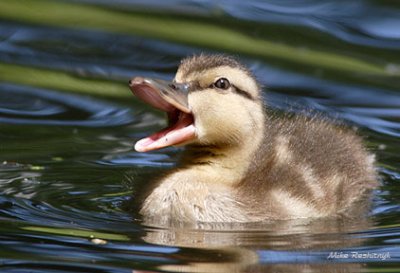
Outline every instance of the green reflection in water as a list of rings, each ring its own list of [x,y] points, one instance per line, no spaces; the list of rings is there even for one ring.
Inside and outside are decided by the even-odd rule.
[[[49,234],[69,236],[77,237],[81,237],[93,239],[95,238],[108,240],[123,241],[127,241],[131,240],[127,236],[123,235],[107,233],[88,230],[64,228],[42,227],[36,226],[26,226],[20,228],[23,230],[37,232],[41,232]]]
[[[44,0],[31,1],[25,0],[13,0],[15,1],[0,2],[0,17],[10,20],[36,24],[62,27],[85,28],[94,28],[119,33],[134,34],[211,48],[250,55],[253,55],[268,59],[277,59],[294,64],[322,68],[346,73],[350,72],[372,74],[382,76],[394,76],[385,69],[384,64],[379,64],[330,52],[313,49],[305,49],[248,35],[223,26],[207,22],[200,22],[177,16],[164,17],[159,14],[145,14],[134,12],[129,13],[115,10],[108,10],[95,6],[64,2]]]
[[[61,71],[56,71],[48,69],[42,69],[11,64],[0,63],[0,81],[11,82],[28,85],[31,86],[69,91],[80,93],[86,93],[110,97],[127,97],[132,95],[126,85],[119,83],[114,83],[110,81],[86,78],[81,78],[76,75],[71,74]]]

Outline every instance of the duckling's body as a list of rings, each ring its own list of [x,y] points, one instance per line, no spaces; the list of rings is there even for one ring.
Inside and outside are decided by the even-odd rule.
[[[267,220],[333,216],[346,213],[368,192],[376,186],[376,175],[373,156],[364,149],[361,139],[353,132],[332,124],[322,118],[299,116],[278,116],[265,110],[260,94],[260,88],[249,71],[232,58],[220,55],[210,56],[201,55],[184,60],[179,68],[172,87],[176,92],[177,86],[185,84],[187,101],[167,98],[168,104],[162,105],[154,98],[146,97],[151,88],[155,89],[159,87],[143,78],[135,78],[131,83],[131,88],[137,95],[157,108],[164,110],[175,124],[161,132],[138,142],[136,150],[145,151],[172,145],[185,145],[185,150],[177,168],[151,183],[138,199],[142,201],[140,212],[145,218],[164,223],[173,220],[188,222],[250,222]]]

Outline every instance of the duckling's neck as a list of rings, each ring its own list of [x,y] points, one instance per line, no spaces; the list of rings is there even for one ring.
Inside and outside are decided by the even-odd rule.
[[[179,167],[186,170],[190,169],[196,173],[205,173],[214,177],[221,182],[231,184],[239,183],[254,160],[256,151],[258,150],[261,144],[264,132],[264,124],[256,129],[253,133],[249,133],[247,138],[234,145],[215,146],[191,145],[187,146],[183,154],[179,163]]]

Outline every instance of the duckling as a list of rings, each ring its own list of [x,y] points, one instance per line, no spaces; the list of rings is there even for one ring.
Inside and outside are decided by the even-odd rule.
[[[374,165],[374,156],[366,151],[360,138],[354,132],[320,117],[278,115],[265,107],[261,94],[261,87],[249,69],[231,56],[202,54],[183,59],[172,82],[135,76],[129,82],[130,89],[140,99],[151,106],[167,113],[169,125],[164,129],[137,142],[134,148],[140,153],[172,146],[185,146],[178,166],[147,185],[136,199],[140,201],[140,214],[146,219],[164,223],[174,221],[194,223],[207,222],[257,222],[276,219],[287,219],[336,216],[350,213],[354,207],[360,206],[360,200],[377,186],[377,177]]]

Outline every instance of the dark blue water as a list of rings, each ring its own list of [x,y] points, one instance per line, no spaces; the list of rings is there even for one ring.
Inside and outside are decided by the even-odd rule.
[[[112,1],[92,0],[80,1],[15,0],[0,2],[0,272],[136,272],[147,271],[198,272],[400,272],[400,36],[400,4],[395,1],[311,1],[158,1]],[[236,55],[252,69],[262,84],[267,105],[278,110],[293,111],[312,109],[359,127],[368,148],[377,155],[381,187],[375,191],[370,214],[361,220],[280,221],[262,224],[207,226],[196,229],[151,227],[143,225],[134,213],[125,209],[126,202],[139,186],[161,170],[172,168],[180,151],[173,148],[142,154],[133,151],[133,144],[137,139],[157,130],[165,124],[163,116],[137,101],[131,94],[126,83],[134,75],[171,79],[181,58],[199,52],[223,52]]]

